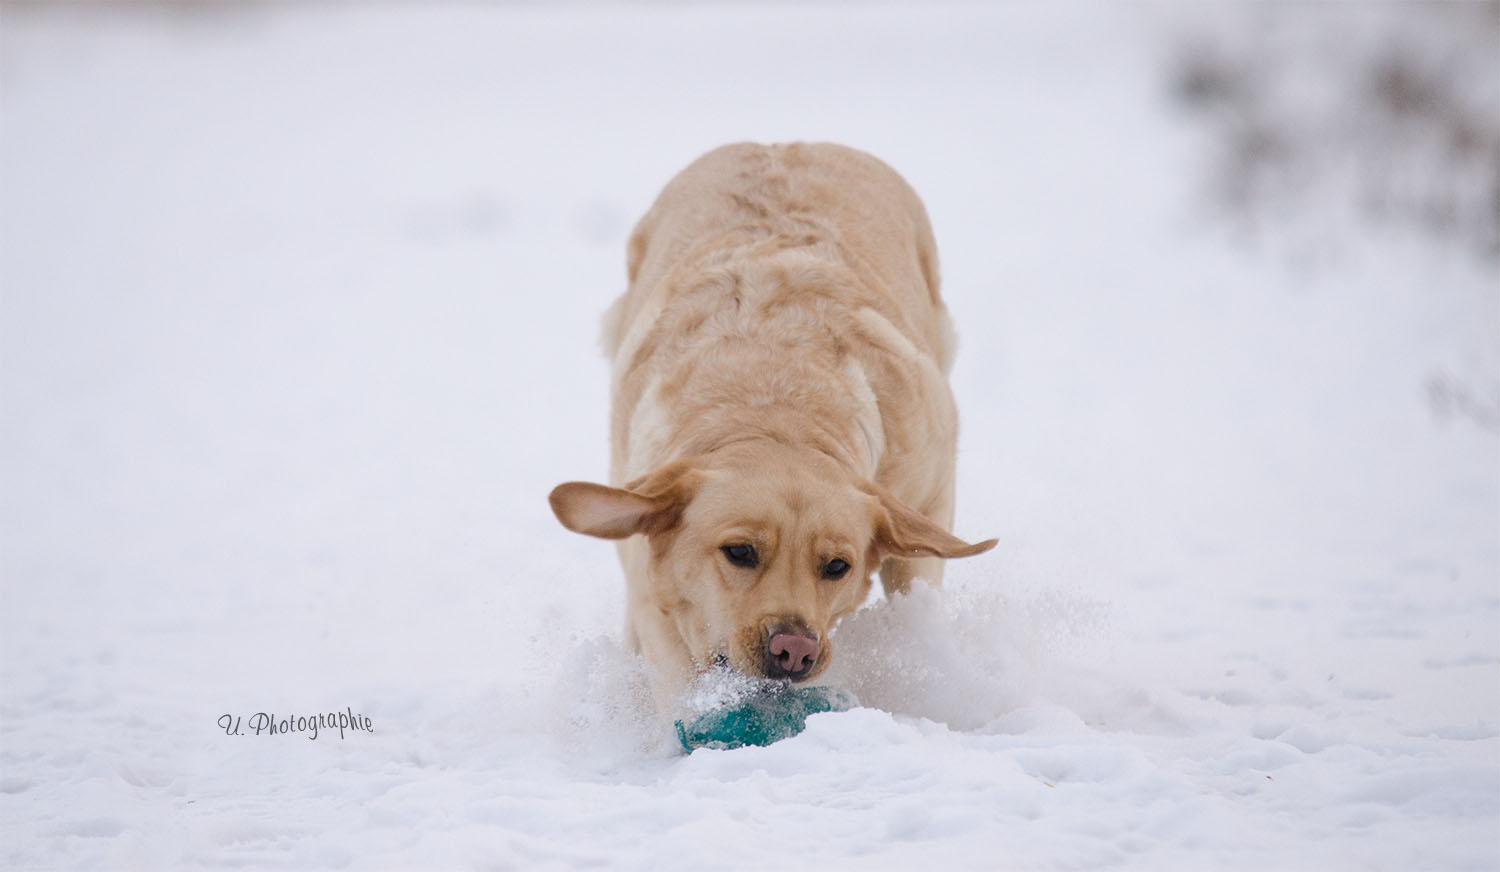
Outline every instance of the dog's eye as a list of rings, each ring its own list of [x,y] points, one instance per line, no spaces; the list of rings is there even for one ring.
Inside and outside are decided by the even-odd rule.
[[[723,546],[719,549],[732,564],[746,568],[754,568],[758,562],[758,556],[754,547],[747,544],[732,544]]]
[[[825,564],[822,570],[822,578],[830,580],[836,580],[842,578],[851,568],[849,563],[841,559],[834,559]]]

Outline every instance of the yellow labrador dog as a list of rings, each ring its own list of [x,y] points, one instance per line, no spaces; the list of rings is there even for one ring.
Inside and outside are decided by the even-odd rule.
[[[571,531],[617,540],[627,582],[627,637],[651,665],[657,703],[670,708],[694,675],[720,662],[751,676],[802,682],[829,666],[834,625],[866,600],[876,568],[887,594],[904,593],[915,576],[939,584],[945,558],[975,555],[993,547],[995,539],[971,545],[949,534],[953,511],[957,415],[946,377],[955,344],[940,295],[935,244],[921,200],[894,170],[865,153],[832,144],[737,145],[712,150],[674,177],[636,228],[628,247],[629,288],[606,315],[604,343],[613,361],[612,486],[577,481],[560,485],[549,496],[556,517]]]

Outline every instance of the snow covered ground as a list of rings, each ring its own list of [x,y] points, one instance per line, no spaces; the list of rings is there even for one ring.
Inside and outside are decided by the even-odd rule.
[[[1483,406],[1500,359],[1500,275],[1470,241],[1357,217],[1337,173],[1259,211],[1251,234],[1209,195],[1218,139],[1171,84],[1183,39],[1205,32],[1232,53],[1260,38],[1305,45],[1288,99],[1319,104],[1319,57],[1346,58],[1401,37],[1436,59],[1478,39],[1482,73],[1494,75],[1492,6],[1457,6],[1472,21],[1411,28],[1412,8],[1052,5],[761,5],[679,5],[0,7],[0,864],[7,868],[710,868],[1241,869],[1495,869],[1500,863],[1500,439],[1482,414],[1441,414],[1460,393]],[[958,534],[1002,539],[990,555],[952,563],[945,591],[874,603],[842,627],[836,678],[867,707],[813,718],[804,734],[771,747],[681,755],[638,707],[639,667],[619,646],[621,580],[609,545],[564,532],[544,502],[557,481],[605,477],[606,368],[595,343],[598,315],[623,285],[623,238],[665,179],[704,149],[733,140],[832,139],[865,148],[895,165],[927,200],[963,345],[953,381],[963,417]],[[367,717],[371,729],[246,736],[257,713]]]

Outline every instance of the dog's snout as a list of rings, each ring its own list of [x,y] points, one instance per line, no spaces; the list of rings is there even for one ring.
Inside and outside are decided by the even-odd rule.
[[[797,680],[806,677],[812,670],[817,661],[820,650],[819,640],[805,633],[797,631],[781,631],[773,634],[768,641],[766,671],[770,678]]]

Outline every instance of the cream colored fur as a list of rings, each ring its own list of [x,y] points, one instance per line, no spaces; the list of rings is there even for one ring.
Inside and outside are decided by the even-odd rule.
[[[627,290],[606,315],[604,345],[613,365],[612,487],[571,482],[552,493],[553,510],[569,529],[619,540],[627,584],[627,635],[653,666],[655,695],[668,707],[692,675],[718,659],[752,675],[761,672],[768,638],[790,626],[819,642],[814,678],[833,655],[827,637],[839,618],[862,603],[877,567],[888,595],[903,593],[915,576],[939,584],[943,558],[979,553],[995,543],[967,544],[951,536],[957,418],[946,376],[955,350],[951,326],[939,294],[936,249],[924,208],[912,189],[885,164],[862,152],[831,144],[723,146],[699,159],[672,179],[630,237]],[[747,568],[728,559],[724,548],[753,545],[758,565]],[[851,567],[843,577],[829,578],[843,563]]]

